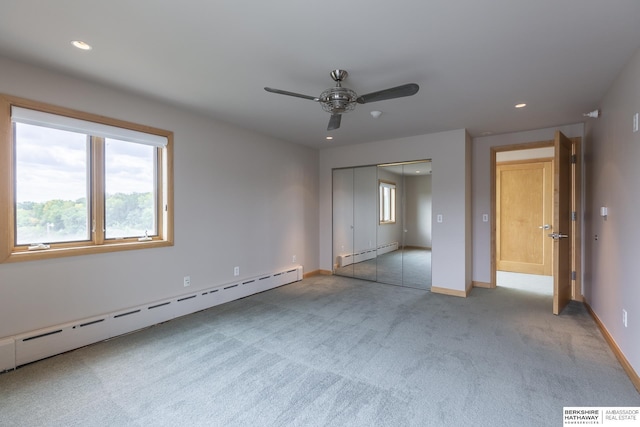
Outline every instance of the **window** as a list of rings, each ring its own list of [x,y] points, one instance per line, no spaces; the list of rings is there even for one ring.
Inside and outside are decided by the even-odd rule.
[[[173,245],[172,205],[172,132],[165,131],[7,96],[0,96],[4,116],[0,116],[0,199],[9,201],[0,208],[0,262],[29,260],[92,253]]]
[[[380,224],[394,224],[396,221],[396,184],[391,182],[380,180],[379,183],[379,220]]]
[[[105,153],[104,157],[105,169],[105,239],[157,235],[156,224],[157,201],[156,184],[157,180],[155,167],[157,151],[156,147],[107,138],[105,142]]]

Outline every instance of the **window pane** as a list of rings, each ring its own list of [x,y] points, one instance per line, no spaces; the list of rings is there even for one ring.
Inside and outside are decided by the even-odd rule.
[[[396,218],[395,212],[396,202],[395,198],[396,192],[395,186],[391,188],[390,189],[389,210],[389,221],[394,222],[395,222]]]
[[[105,145],[105,235],[106,239],[157,235],[156,204],[156,147],[112,139],[105,139]]]
[[[384,221],[384,191],[382,186],[380,186],[379,189],[379,220],[380,222]]]
[[[390,217],[390,198],[389,200],[390,194],[390,190],[387,186],[384,189],[384,213],[383,215],[384,221],[389,221]]]
[[[27,124],[15,123],[16,187],[16,244],[21,245],[41,243],[50,243],[89,240],[88,173],[88,145],[86,135]]]

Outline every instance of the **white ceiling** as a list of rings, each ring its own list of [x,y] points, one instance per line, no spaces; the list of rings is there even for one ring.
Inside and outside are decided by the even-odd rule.
[[[228,1],[97,0],[0,0],[0,54],[165,101],[283,140],[318,147],[341,145],[465,128],[474,136],[540,128],[584,121],[582,113],[598,108],[597,104],[635,50],[640,47],[640,0],[393,0],[354,0],[339,2],[312,0]],[[313,101],[264,92],[265,86],[316,96],[333,84],[328,72],[339,67],[351,73],[344,85],[362,94],[412,82],[421,85],[416,96],[363,105],[344,115],[341,129],[331,132],[335,140],[324,141],[329,114]],[[69,44],[78,38],[94,46],[88,53],[77,50]],[[512,106],[525,101],[528,107],[516,111]],[[384,113],[376,120],[369,113],[374,109]]]

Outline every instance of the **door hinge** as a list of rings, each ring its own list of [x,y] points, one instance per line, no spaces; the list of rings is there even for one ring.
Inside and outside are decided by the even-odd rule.
[[[572,164],[576,164],[577,162],[577,157],[574,153],[573,155],[571,155],[570,159],[570,163]]]
[[[576,272],[577,271],[572,271],[571,274],[571,280],[576,280],[577,275]]]
[[[571,214],[571,221],[577,221],[577,213],[576,211],[572,211]]]

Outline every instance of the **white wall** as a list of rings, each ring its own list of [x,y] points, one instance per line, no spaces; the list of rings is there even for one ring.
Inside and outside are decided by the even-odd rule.
[[[182,276],[191,275],[191,291],[233,281],[233,266],[240,266],[241,277],[249,277],[293,265],[291,256],[295,255],[307,272],[318,269],[318,152],[312,149],[275,140],[152,100],[41,69],[0,58],[0,92],[174,131],[175,246],[170,247],[7,264],[0,264],[0,337],[7,336],[185,293]]]
[[[580,123],[571,125],[521,132],[482,137],[474,138],[472,144],[472,217],[473,239],[473,281],[489,283],[491,279],[490,269],[491,251],[491,219],[487,222],[482,221],[482,214],[490,214],[491,189],[490,164],[491,147],[495,147],[532,142],[553,140],[555,136],[555,131],[559,130],[569,137],[582,137],[584,132],[584,125]]]
[[[432,159],[433,172],[432,179],[433,215],[442,214],[444,219],[443,223],[435,223],[432,231],[433,286],[447,288],[456,291],[464,291],[470,282],[471,272],[471,233],[468,213],[470,206],[469,139],[464,129],[452,131],[350,146],[329,148],[320,150],[320,269],[331,270],[332,242],[331,174],[333,168],[418,160]]]
[[[586,197],[585,222],[584,296],[636,371],[640,374],[640,264],[638,260],[638,245],[640,241],[640,228],[638,220],[640,209],[640,169],[638,163],[640,156],[640,131],[632,133],[632,116],[640,112],[640,49],[630,60],[598,106],[602,112],[601,118],[590,122],[587,132],[585,152]],[[622,308],[628,311],[628,328],[622,326]],[[609,207],[606,220],[598,215],[601,206]]]

